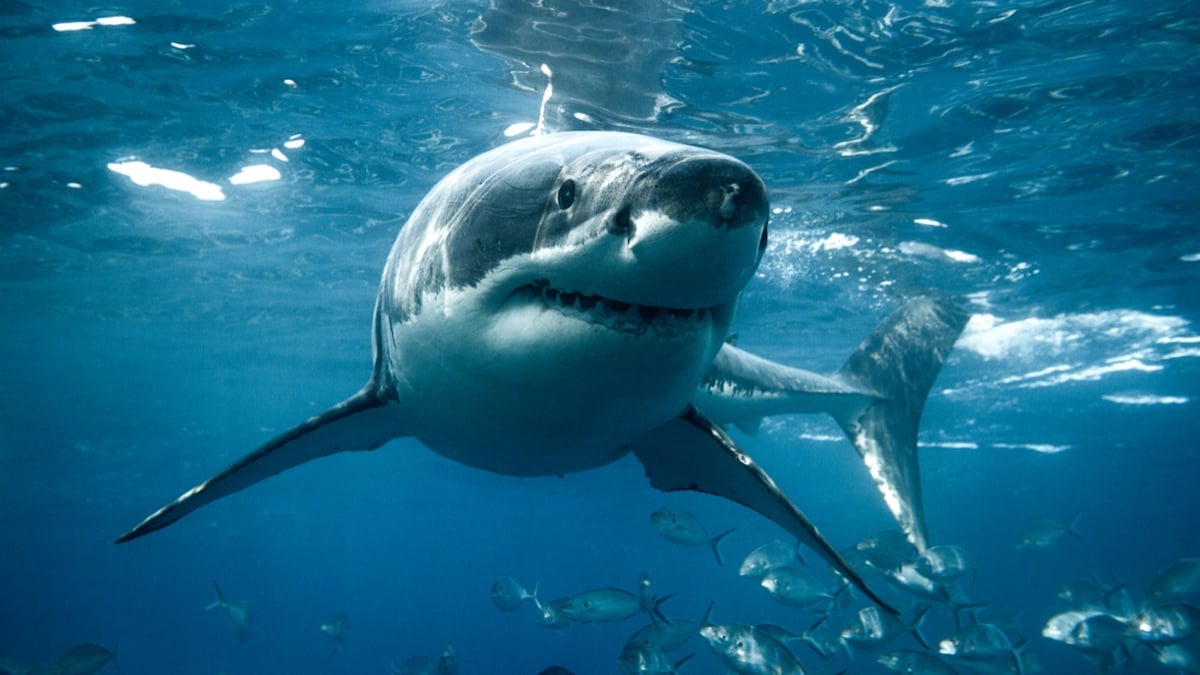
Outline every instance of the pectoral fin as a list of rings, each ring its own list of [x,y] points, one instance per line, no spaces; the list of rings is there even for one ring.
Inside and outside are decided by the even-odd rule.
[[[724,497],[756,511],[782,527],[812,549],[880,606],[895,613],[895,609],[874,593],[762,468],[740,449],[728,434],[690,407],[681,417],[642,436],[631,450],[642,463],[653,486],[664,491],[694,490]]]
[[[118,539],[117,543],[129,541],[165,527],[201,507],[288,469],[318,458],[346,450],[371,450],[400,435],[394,414],[374,392],[373,388],[368,387],[346,400],[275,438],[204,482],[190,489],[174,501],[161,508]]]

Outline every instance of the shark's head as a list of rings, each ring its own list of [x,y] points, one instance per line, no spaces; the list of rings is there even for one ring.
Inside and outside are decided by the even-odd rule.
[[[765,248],[769,201],[762,181],[746,164],[721,153],[632,134],[604,132],[579,132],[524,139],[483,154],[449,174],[420,204],[398,237],[385,269],[379,304],[377,337],[384,363],[376,370],[377,380],[390,373],[419,391],[445,382],[445,371],[436,374],[413,362],[414,356],[467,371],[457,385],[465,398],[482,405],[503,404],[485,390],[466,390],[488,381],[511,397],[536,396],[520,402],[548,423],[565,425],[561,432],[540,428],[535,433],[588,438],[595,428],[611,429],[619,442],[666,421],[681,411],[728,332],[740,291],[753,275]],[[528,429],[532,416],[509,410],[497,416]],[[436,439],[422,439],[438,450]]]

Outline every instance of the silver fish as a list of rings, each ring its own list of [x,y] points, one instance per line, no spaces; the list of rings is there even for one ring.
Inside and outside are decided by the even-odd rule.
[[[909,650],[897,650],[883,653],[878,657],[877,661],[886,668],[894,672],[910,675],[956,675],[956,670],[944,661],[934,655],[924,652]]]
[[[1076,612],[1063,612],[1048,620],[1042,631],[1044,637],[1064,643],[1086,653],[1099,654],[1106,654],[1117,648],[1125,638],[1128,630],[1125,622],[1103,611],[1092,611]]]
[[[651,514],[650,520],[655,529],[667,540],[683,546],[697,546],[706,545],[710,547],[718,564],[723,566],[723,560],[718,547],[720,541],[735,530],[729,529],[715,536],[710,536],[691,513],[682,509],[671,507],[662,507]]]
[[[1077,538],[1083,538],[1075,528],[1079,518],[1078,513],[1069,523],[1065,524],[1059,521],[1047,519],[1037,521],[1028,526],[1021,536],[1016,548],[1023,551],[1045,549],[1055,544],[1065,535],[1070,535]]]
[[[927,549],[915,560],[915,569],[925,577],[935,581],[949,581],[958,579],[970,572],[974,569],[974,564],[962,547],[951,545],[938,545]]]
[[[532,601],[537,605],[537,588],[536,583],[533,592],[528,591],[512,578],[506,576],[495,579],[491,591],[491,599],[498,609],[505,612],[515,612],[527,601]]]
[[[627,645],[617,659],[618,668],[623,675],[675,675],[681,666],[694,655],[689,654],[677,662],[673,663],[666,657],[662,650],[652,645]]]
[[[249,604],[243,601],[230,601],[225,598],[219,586],[214,581],[213,585],[218,599],[207,606],[204,611],[208,612],[217,609],[221,609],[225,611],[234,629],[236,639],[241,642],[248,641],[251,635],[251,622]]]
[[[73,646],[65,651],[59,658],[51,670],[56,675],[93,675],[103,669],[110,661],[115,663],[116,659],[115,653],[100,645],[88,642]]]
[[[823,601],[832,601],[835,597],[823,585],[802,570],[790,567],[782,567],[768,572],[762,579],[760,585],[770,593],[773,598],[782,604],[794,607],[807,607]]]
[[[335,615],[320,625],[320,629],[334,644],[337,651],[341,651],[349,637],[350,623],[348,616],[344,613],[340,613]]]
[[[751,626],[738,624],[710,625],[701,628],[700,633],[719,660],[727,667],[740,675],[804,675],[804,669],[791,651],[777,640]]]
[[[951,655],[976,668],[1023,674],[1025,670],[1025,665],[1020,648],[1015,647],[1005,632],[995,624],[976,624],[961,627],[938,643],[938,652],[943,655]]]
[[[895,530],[884,530],[859,542],[855,547],[870,566],[880,572],[887,574],[899,568],[904,564],[915,559],[917,551],[902,532]]]
[[[632,617],[644,611],[639,596],[624,590],[615,588],[603,588],[585,591],[569,598],[559,611],[565,617],[573,621],[584,623],[621,621]]]
[[[455,650],[452,643],[447,643],[443,649],[442,654],[437,658],[426,656],[415,656],[409,658],[399,665],[393,662],[390,664],[392,675],[459,675],[458,662]]]
[[[920,643],[928,648],[929,645],[921,631],[921,627],[932,606],[925,606],[910,620],[906,622],[891,614],[880,610],[876,607],[870,606],[860,610],[853,621],[845,627],[841,633],[841,639],[850,644],[864,648],[871,649],[885,645],[903,633],[911,632]]]
[[[1145,601],[1150,604],[1162,604],[1170,602],[1182,601],[1194,604],[1200,603],[1200,559],[1192,558],[1179,560],[1157,575],[1150,583],[1145,594]]]
[[[547,603],[541,603],[538,607],[538,612],[534,617],[534,622],[543,627],[557,629],[564,628],[570,624],[571,620],[563,614],[562,609],[571,598],[567,597],[559,597]]]
[[[683,646],[693,636],[697,634],[701,626],[709,624],[713,606],[711,602],[703,617],[699,622],[678,618],[672,618],[668,620],[655,620],[634,632],[627,641],[626,649],[637,647],[653,647],[663,652],[670,652]]]
[[[1146,607],[1130,624],[1129,635],[1142,642],[1156,644],[1169,644],[1180,643],[1195,634],[1200,634],[1200,608],[1187,603],[1170,603],[1162,605]]]
[[[787,566],[791,566],[798,562],[803,565],[805,561],[800,557],[798,543],[787,543],[780,540],[776,540],[752,550],[744,559],[739,569],[739,575],[746,576],[760,577],[774,569]]]

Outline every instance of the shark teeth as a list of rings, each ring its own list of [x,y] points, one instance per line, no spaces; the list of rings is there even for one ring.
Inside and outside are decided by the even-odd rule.
[[[684,334],[711,320],[712,313],[709,308],[689,309],[678,309],[636,304],[578,292],[566,291],[551,287],[547,281],[539,280],[526,288],[530,296],[541,300],[544,305],[593,323],[603,325],[617,331],[640,334],[650,331],[662,336],[675,336]]]

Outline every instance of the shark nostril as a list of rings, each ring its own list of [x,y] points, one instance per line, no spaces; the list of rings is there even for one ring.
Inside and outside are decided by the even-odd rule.
[[[623,206],[614,214],[607,227],[609,233],[621,236],[630,237],[634,234],[634,227],[631,216],[631,210],[629,206]]]

